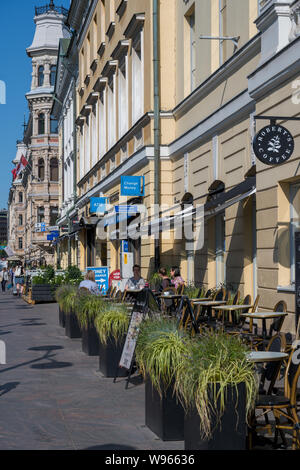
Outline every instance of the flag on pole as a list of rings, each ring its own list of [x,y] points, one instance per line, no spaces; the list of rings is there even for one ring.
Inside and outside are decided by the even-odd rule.
[[[22,155],[20,161],[17,166],[13,171],[12,169],[13,179],[14,181],[19,175],[26,167],[28,164],[28,162],[24,156],[25,155]]]

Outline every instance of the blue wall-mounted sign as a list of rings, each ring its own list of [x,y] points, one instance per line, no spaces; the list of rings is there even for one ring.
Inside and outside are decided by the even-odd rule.
[[[122,252],[124,253],[128,253],[129,251],[129,244],[128,240],[123,240],[122,243]]]
[[[54,238],[58,238],[60,236],[60,232],[58,231],[51,231],[50,233]]]
[[[51,235],[47,235],[47,241],[53,241],[54,239],[54,238],[53,234],[49,234]]]
[[[121,196],[144,196],[145,192],[145,177],[143,176],[121,176]]]
[[[109,203],[109,199],[106,197],[93,197],[95,198],[90,198],[90,213],[97,214],[104,214],[107,210],[107,204]]]
[[[102,286],[101,294],[105,295],[109,287],[109,268],[107,267],[89,267],[88,266],[87,271],[94,271],[95,273],[95,281],[98,285],[100,290]]]

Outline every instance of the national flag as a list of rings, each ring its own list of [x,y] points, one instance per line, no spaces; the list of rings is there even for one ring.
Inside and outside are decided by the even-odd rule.
[[[13,182],[17,177],[17,170],[15,167],[12,171],[13,177]]]
[[[25,155],[22,155],[19,163],[16,169],[16,175],[18,176],[25,168],[28,164],[28,162],[24,156]]]

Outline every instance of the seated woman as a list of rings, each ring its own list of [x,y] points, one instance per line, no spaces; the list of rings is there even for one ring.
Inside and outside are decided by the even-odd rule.
[[[85,276],[85,280],[82,281],[79,286],[79,290],[82,289],[86,289],[90,291],[90,293],[97,295],[100,295],[100,290],[97,283],[95,281],[95,272],[91,270],[88,270]]]
[[[171,275],[172,279],[171,281],[172,285],[176,288],[176,290],[183,285],[184,285],[184,281],[181,275],[179,267],[175,266],[174,265],[171,269]]]

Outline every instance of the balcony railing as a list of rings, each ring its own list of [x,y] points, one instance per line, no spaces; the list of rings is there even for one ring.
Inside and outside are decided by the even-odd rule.
[[[37,16],[45,14],[52,11],[62,15],[64,16],[68,16],[68,9],[67,9],[62,6],[57,6],[52,2],[49,3],[51,4],[47,4],[44,6],[39,7],[35,7],[35,15]]]

